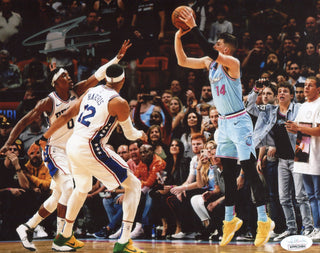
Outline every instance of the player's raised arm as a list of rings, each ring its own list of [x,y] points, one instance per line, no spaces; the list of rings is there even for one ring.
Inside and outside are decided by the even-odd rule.
[[[130,43],[130,40],[125,40],[122,45],[116,57],[115,57],[107,63],[103,65],[91,76],[86,80],[84,80],[78,83],[74,86],[74,91],[80,96],[84,93],[90,88],[96,86],[99,82],[105,78],[105,72],[108,67],[119,62],[124,56],[125,55],[127,50],[132,46],[132,43]]]

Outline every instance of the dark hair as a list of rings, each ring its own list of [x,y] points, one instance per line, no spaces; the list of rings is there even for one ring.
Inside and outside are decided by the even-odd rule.
[[[284,82],[280,82],[278,85],[278,91],[280,87],[281,88],[288,88],[290,93],[290,94],[294,95],[294,88],[289,82],[285,81]]]
[[[106,73],[107,76],[113,78],[119,77],[123,72],[124,71],[123,67],[118,64],[113,64],[107,68]]]
[[[233,35],[229,33],[225,32],[220,34],[219,39],[222,39],[226,45],[227,44],[228,44],[232,46],[236,50],[238,47],[238,41],[236,37],[236,36]]]
[[[197,119],[196,131],[199,132],[200,132],[201,128],[202,116],[197,112],[195,108],[190,108],[185,115],[183,119],[183,125],[185,129],[185,131],[184,131],[186,134],[186,138],[188,138],[187,136],[189,135],[191,131],[189,126],[188,125],[188,115],[192,113],[194,113],[196,115]]]
[[[304,88],[304,83],[298,82],[295,84],[296,89],[297,87]]]

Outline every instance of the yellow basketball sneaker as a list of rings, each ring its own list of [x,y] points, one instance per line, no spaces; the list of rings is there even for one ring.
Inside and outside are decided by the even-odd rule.
[[[243,223],[243,221],[235,216],[234,216],[232,220],[230,221],[223,221],[223,235],[222,239],[220,243],[220,246],[224,246],[228,244],[232,239],[236,231],[239,230]]]
[[[65,238],[60,232],[55,238],[53,242],[54,245],[61,246],[67,246],[74,249],[79,249],[83,247],[84,245],[85,244],[81,241],[77,240],[73,234],[72,235],[71,237],[67,238]]]
[[[273,230],[275,226],[275,223],[268,217],[266,222],[258,221],[257,234],[254,243],[254,245],[258,247],[263,245],[268,242],[269,238],[270,238],[270,234]]]
[[[140,253],[145,253],[148,251],[145,251],[133,246],[133,243],[131,239],[128,239],[130,240],[126,243],[125,244],[115,243],[113,251],[113,253],[133,253],[131,252]]]

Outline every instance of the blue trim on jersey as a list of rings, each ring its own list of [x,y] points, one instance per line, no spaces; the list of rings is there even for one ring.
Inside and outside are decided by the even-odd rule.
[[[52,178],[54,176],[58,169],[54,164],[53,160],[50,158],[49,153],[49,146],[47,145],[45,149],[44,156],[44,162],[48,163],[47,164],[47,166],[49,170],[49,172]]]
[[[102,148],[100,143],[101,139],[110,134],[110,132],[112,129],[116,121],[116,117],[112,116],[110,116],[104,127],[99,131],[91,141],[91,147],[97,159],[99,160],[115,173],[119,180],[122,182],[127,178],[127,168],[124,167],[114,159],[108,155],[104,149]]]

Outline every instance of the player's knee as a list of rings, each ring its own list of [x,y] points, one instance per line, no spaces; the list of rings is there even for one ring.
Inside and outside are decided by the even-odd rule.
[[[61,195],[61,192],[59,191],[54,190],[49,198],[45,201],[43,205],[46,210],[51,213],[54,212],[54,211],[57,207],[58,202]]]

